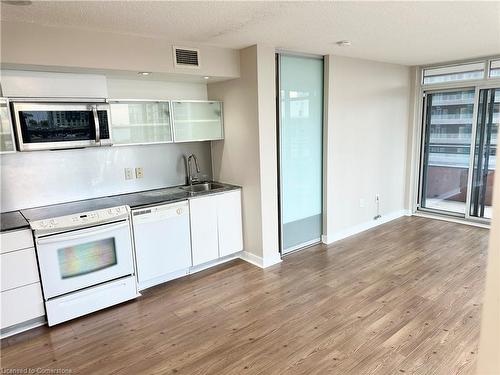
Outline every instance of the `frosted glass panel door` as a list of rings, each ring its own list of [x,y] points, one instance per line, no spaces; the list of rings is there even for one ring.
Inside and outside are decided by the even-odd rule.
[[[172,142],[172,135],[170,119],[170,110],[168,101],[110,101],[113,144],[132,144],[163,143]]]
[[[6,99],[0,98],[0,153],[7,152],[11,152],[15,151],[15,146],[12,125],[11,126],[10,116],[8,108],[8,104]]]
[[[279,55],[279,108],[280,178],[281,232],[281,244],[283,253],[289,252],[320,240],[322,229],[322,144],[323,122],[323,60],[319,59],[285,55]]]
[[[175,142],[215,140],[222,139],[223,135],[222,103],[217,101],[175,101],[173,105],[174,131],[174,138]]]

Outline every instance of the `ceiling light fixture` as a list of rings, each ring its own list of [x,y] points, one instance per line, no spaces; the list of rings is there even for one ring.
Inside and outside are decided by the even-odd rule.
[[[343,40],[336,42],[337,45],[341,47],[346,47],[351,46],[351,41],[347,40]]]
[[[150,72],[148,72],[144,71],[145,72],[138,72],[138,75],[144,76],[148,76],[152,73]]]
[[[207,76],[202,77],[206,80],[211,79],[209,78],[211,77]]]

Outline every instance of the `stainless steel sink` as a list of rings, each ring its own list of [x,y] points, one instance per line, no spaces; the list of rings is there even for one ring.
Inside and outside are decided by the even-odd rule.
[[[224,185],[218,184],[216,183],[207,182],[203,183],[200,183],[181,187],[181,190],[182,189],[191,193],[195,193],[202,192],[210,191],[219,190],[224,188]]]

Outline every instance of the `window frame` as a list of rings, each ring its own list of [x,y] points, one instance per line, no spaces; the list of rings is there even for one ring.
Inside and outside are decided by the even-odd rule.
[[[420,208],[422,175],[423,171],[422,163],[424,155],[425,118],[426,114],[425,101],[425,93],[430,92],[462,89],[475,88],[474,110],[473,117],[473,140],[475,143],[475,136],[477,121],[477,110],[479,94],[479,90],[483,89],[500,87],[500,76],[490,77],[491,62],[500,60],[500,55],[486,57],[466,60],[417,66],[413,75],[414,89],[413,94],[414,98],[413,129],[412,151],[411,162],[412,167],[409,197],[411,203],[410,208],[411,212],[424,215],[428,214],[440,217],[446,220],[457,221],[488,228],[491,221],[473,217],[469,215],[460,217]],[[431,84],[423,84],[423,78],[424,70],[430,68],[434,68],[485,61],[485,67],[483,79],[454,81]],[[471,161],[472,164],[474,158],[472,154]],[[470,192],[468,192],[468,199],[470,199]]]

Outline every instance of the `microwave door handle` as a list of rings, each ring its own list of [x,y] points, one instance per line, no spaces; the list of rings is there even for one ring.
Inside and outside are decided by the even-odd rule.
[[[96,107],[95,105],[91,107],[92,109],[95,127],[95,142],[98,143],[100,142],[100,130],[98,114],[97,109],[97,105]]]
[[[113,224],[101,229],[89,228],[85,228],[85,233],[81,233],[54,235],[49,237],[41,238],[37,238],[37,244],[41,245],[55,243],[57,242],[73,240],[101,234],[125,227],[129,227],[127,222],[122,222],[118,224]]]

